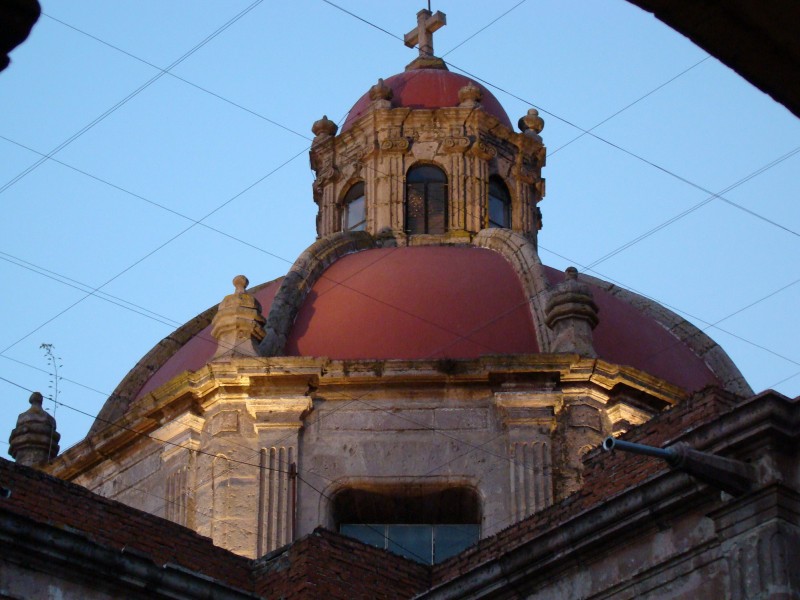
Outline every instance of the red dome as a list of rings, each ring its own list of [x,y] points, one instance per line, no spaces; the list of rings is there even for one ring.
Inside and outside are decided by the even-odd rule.
[[[496,118],[510,130],[512,126],[507,114],[495,96],[483,86],[465,76],[442,69],[417,69],[398,74],[388,78],[384,83],[393,91],[392,106],[420,109],[433,109],[459,106],[458,91],[471,82],[483,91],[481,102],[482,109]],[[371,101],[368,91],[352,107],[343,126],[342,131],[349,129],[353,122],[368,112]]]
[[[325,356],[340,359],[383,359],[474,358],[488,354],[521,354],[538,352],[536,335],[527,301],[519,279],[508,261],[494,251],[472,247],[427,246],[368,250],[348,255],[335,262],[313,286],[298,312],[285,349],[285,355]]]
[[[415,359],[442,358],[467,359],[489,354],[524,354],[540,352],[535,329],[521,283],[509,262],[495,251],[475,247],[427,246],[367,250],[344,256],[331,265],[315,283],[298,311],[286,344],[284,356],[324,356],[334,359]],[[600,287],[590,284],[599,312],[599,323],[593,334],[597,356],[612,363],[634,366],[690,391],[721,382],[687,344],[674,336],[663,324]],[[217,346],[208,325],[198,328],[184,344],[153,370],[133,396],[139,398],[187,370],[197,370],[210,361]],[[279,279],[252,289],[266,316],[281,283]],[[564,273],[545,266],[548,279],[553,285],[563,280]]]
[[[300,306],[286,342],[284,356],[323,356],[333,359],[469,359],[492,354],[530,354],[540,352],[536,332],[522,283],[510,263],[498,252],[470,246],[423,246],[364,250],[343,256],[329,266],[314,284]],[[593,333],[593,344],[599,358],[615,364],[630,365],[692,392],[709,385],[724,385],[731,373],[713,371],[687,340],[701,333],[690,328],[678,337],[656,314],[639,309],[630,300],[612,293],[598,280],[588,282],[599,310],[599,323]],[[216,346],[209,325],[217,307],[212,307],[163,340],[131,371],[105,405],[92,431],[123,415],[131,401],[163,385],[184,371],[200,369],[212,359]],[[283,279],[279,279],[251,289],[267,316]],[[552,285],[563,280],[564,273],[545,267],[546,277]]]

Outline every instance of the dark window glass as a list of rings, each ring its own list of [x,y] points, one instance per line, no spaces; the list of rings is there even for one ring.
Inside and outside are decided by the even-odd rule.
[[[428,564],[439,562],[459,553],[478,540],[480,532],[480,505],[478,495],[470,488],[427,488],[423,486],[405,486],[401,488],[388,488],[383,491],[372,491],[353,489],[341,490],[334,499],[333,514],[341,533],[371,545],[391,551],[411,559]]]
[[[344,535],[357,539],[366,544],[385,549],[387,547],[386,532],[386,528],[383,524],[377,525],[355,524],[342,524],[339,531]]]
[[[511,220],[510,216],[511,210],[511,204],[510,195],[507,188],[503,182],[499,177],[494,176],[490,178],[489,187],[489,214],[488,223],[489,227],[509,228],[511,225]]]
[[[410,559],[427,564],[439,563],[461,552],[479,540],[479,526],[475,524],[453,525],[407,524],[343,524],[339,527],[341,533],[367,544],[387,550]]]
[[[432,234],[438,234],[445,233],[447,226],[447,178],[444,172],[437,167],[430,165],[422,165],[411,168],[408,172],[406,182],[406,231],[411,234],[427,233]]]
[[[388,545],[387,550],[413,560],[429,564],[433,563],[433,547],[432,538],[433,528],[429,525],[387,525],[387,531]]]
[[[434,529],[434,562],[441,562],[461,552],[479,540],[479,525],[436,525]]]
[[[365,229],[366,223],[366,214],[365,207],[364,186],[364,182],[358,182],[349,189],[343,201],[343,220],[342,227],[344,231],[360,231]]]

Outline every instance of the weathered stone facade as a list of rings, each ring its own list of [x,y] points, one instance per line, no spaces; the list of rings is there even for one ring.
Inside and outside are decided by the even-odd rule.
[[[672,409],[631,432],[625,439],[659,447],[681,443],[751,465],[755,473],[748,491],[734,496],[703,484],[678,470],[669,470],[657,459],[616,452],[609,454],[596,449],[587,458],[584,484],[582,490],[561,503],[434,569],[434,586],[418,598],[615,598],[800,598],[800,578],[794,566],[800,558],[800,538],[798,460],[798,402],[770,392],[744,400],[712,390]]]
[[[544,187],[541,170],[545,162],[545,149],[539,136],[516,133],[501,124],[496,117],[480,109],[481,90],[475,86],[462,88],[465,98],[458,107],[423,110],[391,106],[391,99],[378,97],[376,89],[382,82],[372,88],[375,96],[367,113],[339,136],[331,135],[336,130],[319,128],[311,149],[311,164],[317,176],[314,186],[314,198],[319,207],[318,236],[325,237],[342,230],[342,200],[353,183],[364,180],[367,202],[367,231],[373,235],[390,234],[398,244],[452,241],[469,242],[471,236],[488,227],[488,182],[492,175],[503,178],[511,195],[511,217],[512,229],[536,239],[538,228],[536,205],[543,197]],[[434,164],[447,172],[449,189],[447,236],[433,239],[418,236],[408,239],[405,233],[405,175],[409,168],[419,164]]]
[[[338,529],[337,498],[356,491],[398,501],[462,490],[479,504],[469,517],[484,539],[565,499],[582,487],[583,457],[608,435],[620,434],[686,399],[691,385],[720,384],[731,392],[751,392],[727,356],[704,334],[659,305],[569,270],[564,277],[543,267],[537,253],[545,149],[540,134],[544,123],[534,108],[521,118],[517,133],[499,103],[481,86],[448,72],[441,60],[423,52],[405,73],[380,81],[355,105],[341,132],[326,116],[312,125],[311,165],[316,174],[312,195],[318,206],[318,240],[303,252],[283,279],[248,290],[245,276],[234,279],[235,292],[163,341],[135,367],[110,398],[86,440],[47,465],[47,471],[101,494],[184,525],[241,555],[257,558],[321,527]],[[427,326],[422,306],[375,299],[376,288],[351,288],[351,275],[331,283],[354,294],[332,308],[315,305],[334,268],[356,254],[386,257],[390,248],[401,261],[437,265],[430,282],[451,281],[460,291],[451,297],[447,285],[431,300],[458,314],[471,300],[471,290],[505,278],[521,300],[510,303],[497,299],[479,316],[491,339],[493,323],[520,308],[518,327],[531,333],[511,351],[501,335],[465,350],[451,344],[470,339],[476,323],[463,319],[446,343],[393,354],[395,339],[416,334],[391,324],[398,314],[411,316]],[[434,166],[444,179],[438,188],[444,199],[437,232],[411,230],[407,173],[419,166]],[[619,328],[630,328],[637,322],[661,340],[647,348],[644,363],[677,345],[699,375],[690,381],[664,367],[653,371],[606,356],[638,356],[618,353],[639,331],[620,339]],[[311,314],[334,328],[324,348],[303,356],[289,350],[297,343],[300,314],[311,303]],[[363,184],[363,231],[346,230],[344,200],[353,186]],[[403,250],[453,248],[481,266],[469,275],[429,253],[403,254]],[[360,327],[383,331],[386,342],[368,351],[343,350],[342,339],[361,336]],[[335,328],[350,305],[366,297],[372,304],[348,331]],[[384,284],[412,288],[419,282],[380,270]],[[422,12],[419,39],[444,19]],[[430,98],[429,80],[445,95]]]
[[[580,457],[611,432],[637,423],[684,398],[682,392],[633,370],[571,355],[484,358],[473,361],[338,361],[296,358],[243,358],[213,363],[199,372],[189,373],[132,405],[125,419],[58,458],[48,470],[106,496],[174,520],[243,555],[256,557],[320,526],[335,528],[330,503],[340,489],[387,485],[397,490],[408,484],[434,488],[464,485],[476,489],[483,499],[482,535],[490,535],[574,492],[580,480]],[[647,411],[616,396],[626,386],[648,391],[652,404]],[[625,415],[625,422],[611,419],[613,415]]]

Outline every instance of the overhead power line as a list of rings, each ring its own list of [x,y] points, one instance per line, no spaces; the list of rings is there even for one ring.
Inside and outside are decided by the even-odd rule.
[[[256,0],[197,44],[175,61],[126,96],[50,151],[47,156],[40,159],[18,174],[0,188],[0,195],[37,168],[49,158],[62,150],[108,117],[158,80],[168,72],[180,64],[231,26],[261,3],[264,0]]]
[[[582,132],[582,136],[588,135],[638,160],[707,194],[715,195],[712,191],[640,155],[596,134],[592,130],[614,117],[642,99],[650,95],[706,60],[703,59],[677,75],[636,101],[621,109],[616,113],[590,129],[586,129],[552,111],[545,108],[528,99],[524,98],[449,61],[445,61],[447,65],[475,80],[499,91],[523,103],[536,108],[540,111]],[[751,210],[741,206],[719,195],[715,196],[749,214],[798,237],[800,234],[786,227]],[[341,7],[329,0],[322,1],[385,33],[396,39],[401,38],[364,18]]]
[[[220,94],[180,76],[170,71],[171,66],[165,69],[99,37],[53,16],[43,12],[43,16],[96,41],[137,61],[153,68],[169,76],[216,98],[286,131],[308,141],[312,141],[310,137],[297,131],[258,112],[234,101]]]

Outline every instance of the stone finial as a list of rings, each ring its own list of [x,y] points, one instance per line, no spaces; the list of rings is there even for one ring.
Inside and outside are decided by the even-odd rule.
[[[391,100],[393,96],[393,90],[388,86],[386,84],[382,78],[379,78],[376,84],[371,87],[369,91],[369,96],[372,101],[387,100]]]
[[[226,296],[220,304],[217,313],[213,319],[211,333],[218,341],[217,349],[212,360],[226,360],[241,356],[259,356],[258,346],[265,335],[264,326],[265,320],[262,314],[262,307],[256,298],[245,291],[249,281],[244,275],[238,275],[233,280],[235,290],[233,294]]]
[[[10,445],[9,453],[17,463],[27,466],[33,466],[45,464],[58,455],[60,435],[56,430],[56,420],[42,408],[43,397],[41,393],[34,391],[29,400],[31,407],[19,415],[16,427],[12,430],[9,440]]]
[[[328,136],[334,136],[338,130],[337,124],[329,119],[326,114],[321,119],[314,122],[311,130],[315,137],[315,141]]]
[[[598,309],[588,285],[579,281],[577,268],[570,267],[565,271],[565,280],[554,288],[545,307],[545,322],[556,334],[550,350],[555,353],[575,353],[585,357],[597,357],[593,345],[593,336],[592,331],[598,323]]]
[[[459,103],[459,107],[471,108],[475,108],[479,107],[483,92],[474,82],[470,81],[467,85],[459,89],[458,93]]]
[[[519,119],[518,124],[521,131],[526,135],[542,141],[539,135],[544,127],[544,120],[540,117],[537,109],[532,108],[527,111],[527,114]]]
[[[249,281],[247,277],[243,275],[238,275],[232,280],[235,290],[235,294],[243,294],[249,284]]]

